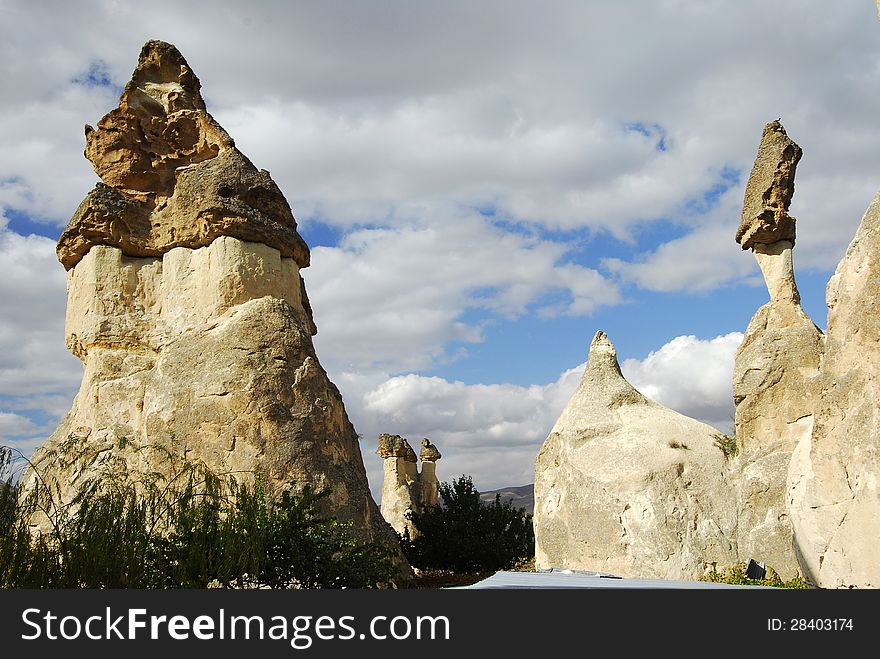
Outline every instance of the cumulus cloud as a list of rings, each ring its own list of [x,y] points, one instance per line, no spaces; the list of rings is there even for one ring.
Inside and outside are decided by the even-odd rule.
[[[66,276],[55,256],[54,241],[38,236],[22,236],[7,229],[5,219],[0,215],[0,309],[4,310],[0,318],[0,441],[31,449],[40,441],[36,434],[46,435],[66,411],[79,384],[82,370],[81,363],[65,349],[63,329],[66,297]]]
[[[464,323],[459,319],[466,310],[481,310],[505,318],[514,318],[535,308],[545,315],[590,313],[598,307],[619,301],[617,286],[596,271],[564,260],[567,245],[499,229],[479,214],[451,208],[444,213],[429,209],[410,210],[413,218],[407,228],[364,229],[348,233],[337,247],[320,247],[313,250],[313,265],[304,273],[319,329],[316,344],[329,364],[353,368],[380,368],[393,372],[424,369],[450,357],[444,350],[449,341],[476,342],[483,340],[480,323]],[[564,301],[551,308],[541,301],[549,293],[562,294]]]
[[[37,430],[37,426],[29,419],[23,416],[14,413],[6,412],[0,412],[0,443],[12,437],[20,437],[25,435],[32,434]]]
[[[62,222],[95,177],[81,157],[81,124],[94,121],[113,105],[112,97],[127,79],[140,44],[150,36],[177,42],[203,80],[211,109],[257,164],[271,170],[300,216],[341,225],[406,221],[393,211],[402,204],[452,200],[471,207],[490,203],[506,216],[552,228],[593,228],[627,239],[645,221],[678,216],[686,203],[712,189],[725,165],[748,171],[762,124],[779,115],[807,152],[798,185],[805,200],[835,199],[848,229],[854,227],[876,181],[871,163],[879,145],[870,93],[878,84],[876,29],[867,3],[767,3],[756,0],[704,10],[678,2],[656,2],[637,9],[614,3],[559,2],[552,5],[501,2],[428,4],[399,2],[316,4],[266,2],[242,12],[237,1],[174,3],[158,0],[149,5],[94,3],[89,12],[60,1],[39,12],[25,1],[6,3],[0,50],[6,93],[0,104],[0,136],[14,166],[0,171],[11,203]],[[802,213],[802,244],[809,261],[826,268],[845,245],[845,237],[828,241],[821,229],[830,219],[822,213]],[[797,52],[782,71],[767,65],[766,42],[780,52]],[[816,211],[834,210],[821,202]]]
[[[750,253],[742,251],[734,241],[735,232],[739,222],[738,212],[742,202],[742,193],[739,185],[728,189],[711,202],[712,209],[707,215],[706,221],[681,237],[665,242],[648,252],[638,255],[631,261],[615,258],[606,258],[602,260],[603,267],[623,281],[633,283],[643,290],[668,292],[677,291],[708,291],[735,280],[760,282],[756,264]]]
[[[735,353],[742,341],[743,333],[734,332],[704,341],[692,335],[676,337],[643,359],[625,359],[621,365],[621,370],[630,383],[648,397],[674,410],[707,423],[725,432],[731,432],[734,414],[732,384]]]

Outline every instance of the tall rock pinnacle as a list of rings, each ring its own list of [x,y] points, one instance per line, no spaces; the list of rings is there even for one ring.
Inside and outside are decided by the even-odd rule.
[[[798,556],[807,577],[818,586],[828,588],[847,587],[880,588],[880,448],[880,280],[880,196],[879,192],[870,204],[853,239],[827,287],[828,318],[826,347],[818,384],[812,433],[802,438],[794,451],[789,472],[789,506]]]
[[[791,454],[798,442],[812,432],[815,385],[822,356],[824,337],[802,308],[795,280],[792,256],[796,221],[787,214],[794,190],[795,169],[803,151],[790,138],[777,120],[764,128],[751,176],[746,187],[742,219],[736,238],[744,249],[751,248],[764,276],[771,300],[759,309],[749,324],[736,355],[733,381],[736,433],[739,453],[733,467],[738,491],[738,544],[741,557],[762,560],[786,577],[794,577],[800,569],[792,546],[792,531],[786,507],[786,481]]]
[[[86,132],[86,154],[102,181],[85,197],[58,241],[57,254],[69,277],[65,333],[69,349],[84,362],[83,383],[70,411],[34,459],[34,471],[57,482],[66,501],[88,480],[99,481],[111,468],[133,478],[148,474],[171,480],[183,461],[201,463],[216,473],[251,479],[258,475],[270,490],[295,485],[329,490],[324,511],[352,524],[358,538],[398,545],[370,495],[357,437],[338,391],[319,363],[310,337],[316,332],[299,269],[309,266],[309,254],[287,201],[268,173],[253,166],[206,110],[198,79],[176,47],[159,41],[148,41],[117,106]]]

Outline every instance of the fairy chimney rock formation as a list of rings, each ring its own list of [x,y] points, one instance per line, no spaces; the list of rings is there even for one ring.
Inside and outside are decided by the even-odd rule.
[[[718,444],[720,432],[647,399],[623,378],[612,343],[600,330],[591,343],[588,362],[580,386],[569,401],[538,454],[535,469],[535,506],[536,566],[609,572],[624,577],[696,579],[712,566],[722,567],[736,562],[735,531],[736,524],[735,497],[726,479],[727,459]]]
[[[436,476],[436,461],[442,457],[440,453],[428,438],[423,438],[420,454],[420,458],[422,465],[419,481],[420,485],[420,504],[423,509],[432,506],[438,505],[439,487],[439,482]]]
[[[414,512],[420,512],[431,506],[437,506],[439,485],[436,475],[436,461],[441,458],[439,451],[427,438],[423,439],[420,455],[423,467],[419,472],[416,454],[406,439],[400,436],[382,433],[379,437],[378,455],[383,458],[384,473],[381,504],[381,511],[383,516],[400,535],[408,533],[410,538],[416,537],[418,533],[408,516]]]
[[[792,452],[799,441],[812,432],[815,385],[822,357],[824,337],[801,307],[793,269],[792,252],[795,239],[795,221],[787,212],[794,192],[795,169],[802,154],[801,148],[789,138],[779,122],[774,120],[764,128],[753,170],[746,187],[742,221],[735,237],[744,249],[751,248],[764,276],[771,300],[759,309],[751,321],[736,355],[734,373],[735,426],[739,454],[734,465],[735,480],[739,491],[737,542],[741,559],[753,557],[774,567],[783,577],[791,578],[800,571],[792,545],[792,532],[786,504],[786,480]]]
[[[794,531],[796,549],[806,577],[820,587],[880,587],[880,462],[880,196],[879,192],[870,204],[852,241],[827,287],[828,322],[824,357],[818,385],[812,434],[803,437],[794,451],[789,472],[788,506]]]
[[[299,269],[309,266],[309,254],[287,201],[267,171],[255,168],[206,110],[198,79],[176,47],[156,40],[145,43],[136,68],[116,107],[86,131],[86,154],[102,181],[86,196],[58,241],[57,252],[68,278],[67,347],[84,362],[84,378],[71,410],[35,457],[36,469],[58,481],[68,501],[82,484],[115,469],[133,478],[154,473],[171,480],[183,461],[204,465],[216,473],[247,479],[259,475],[270,490],[290,486],[329,489],[324,512],[351,522],[358,539],[396,544],[394,536],[371,497],[357,437],[338,392],[317,359],[311,337],[316,331]]]

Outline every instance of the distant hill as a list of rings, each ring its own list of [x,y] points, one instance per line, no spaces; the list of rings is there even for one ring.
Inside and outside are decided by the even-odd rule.
[[[495,490],[483,492],[480,495],[481,500],[487,503],[494,501],[496,494],[500,494],[501,501],[504,502],[510,501],[513,506],[526,510],[528,513],[533,514],[534,504],[534,484],[523,485],[525,486],[511,487],[507,487]]]

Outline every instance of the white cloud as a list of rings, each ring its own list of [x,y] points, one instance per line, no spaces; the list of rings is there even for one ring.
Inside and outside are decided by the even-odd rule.
[[[735,280],[757,283],[762,282],[756,263],[750,252],[743,252],[735,242],[734,237],[738,221],[703,225],[681,237],[664,243],[633,261],[627,261],[616,258],[608,258],[601,260],[604,267],[623,281],[633,283],[643,290],[668,292],[679,291],[708,291]],[[724,196],[730,198],[732,193]]]
[[[478,214],[452,208],[445,210],[420,208],[403,210],[412,214],[407,228],[362,229],[346,235],[338,247],[315,247],[312,266],[303,272],[319,329],[316,344],[321,355],[332,367],[380,369],[396,372],[423,369],[449,357],[444,348],[449,341],[476,342],[483,340],[479,323],[464,323],[459,318],[469,309],[484,310],[510,319],[525,313],[549,292],[563,293],[566,301],[554,308],[541,307],[545,314],[584,314],[619,301],[617,287],[594,270],[563,261],[569,246],[499,229]]]
[[[6,442],[13,437],[20,437],[37,432],[38,430],[37,426],[28,418],[14,413],[4,412],[0,411],[0,445]]]
[[[0,396],[14,397],[49,394],[61,391],[70,392],[78,385],[81,374],[81,363],[66,351],[64,343],[64,322],[66,299],[66,279],[64,269],[56,259],[54,241],[34,235],[22,236],[3,227],[4,222],[0,219],[0,308],[4,309],[0,321]]]
[[[5,219],[0,215],[0,355],[0,444],[8,443],[29,454],[54,427],[69,407],[81,378],[81,363],[66,350],[64,343],[64,322],[66,295],[66,279],[64,270],[55,257],[54,241],[38,236],[22,236],[7,229]]]
[[[833,198],[847,229],[853,229],[877,182],[871,164],[880,142],[875,127],[873,94],[880,80],[875,25],[869,3],[743,1],[697,9],[685,2],[656,2],[637,7],[610,3],[451,2],[438,6],[401,2],[338,5],[266,2],[251,8],[232,1],[177,3],[158,1],[148,4],[92,3],[89,11],[60,1],[39,12],[28,2],[7,2],[0,32],[0,71],[7,82],[0,106],[0,133],[5,149],[0,181],[14,180],[8,202],[63,222],[94,179],[82,152],[81,124],[96,121],[113,103],[110,89],[73,83],[96,63],[117,86],[126,82],[141,43],[150,36],[175,41],[203,80],[210,107],[254,162],[271,170],[301,217],[316,214],[337,225],[406,221],[395,209],[405,204],[495,205],[503,215],[552,227],[593,227],[627,238],[642,221],[680,216],[683,204],[711,189],[724,165],[748,171],[763,122],[779,115],[806,151],[798,190],[824,212]],[[828,241],[825,213],[800,213],[804,262],[829,268],[852,234],[844,230]],[[638,123],[663,126],[665,151],[656,149],[658,137],[626,128]],[[774,52],[798,52],[782,64],[764,46],[771,42]]]
[[[704,341],[694,336],[680,336],[673,339],[643,359],[625,359],[621,365],[621,370],[630,383],[646,396],[672,409],[702,421],[726,432],[731,432],[734,411],[732,385],[735,353],[742,341],[743,333],[733,332]]]

